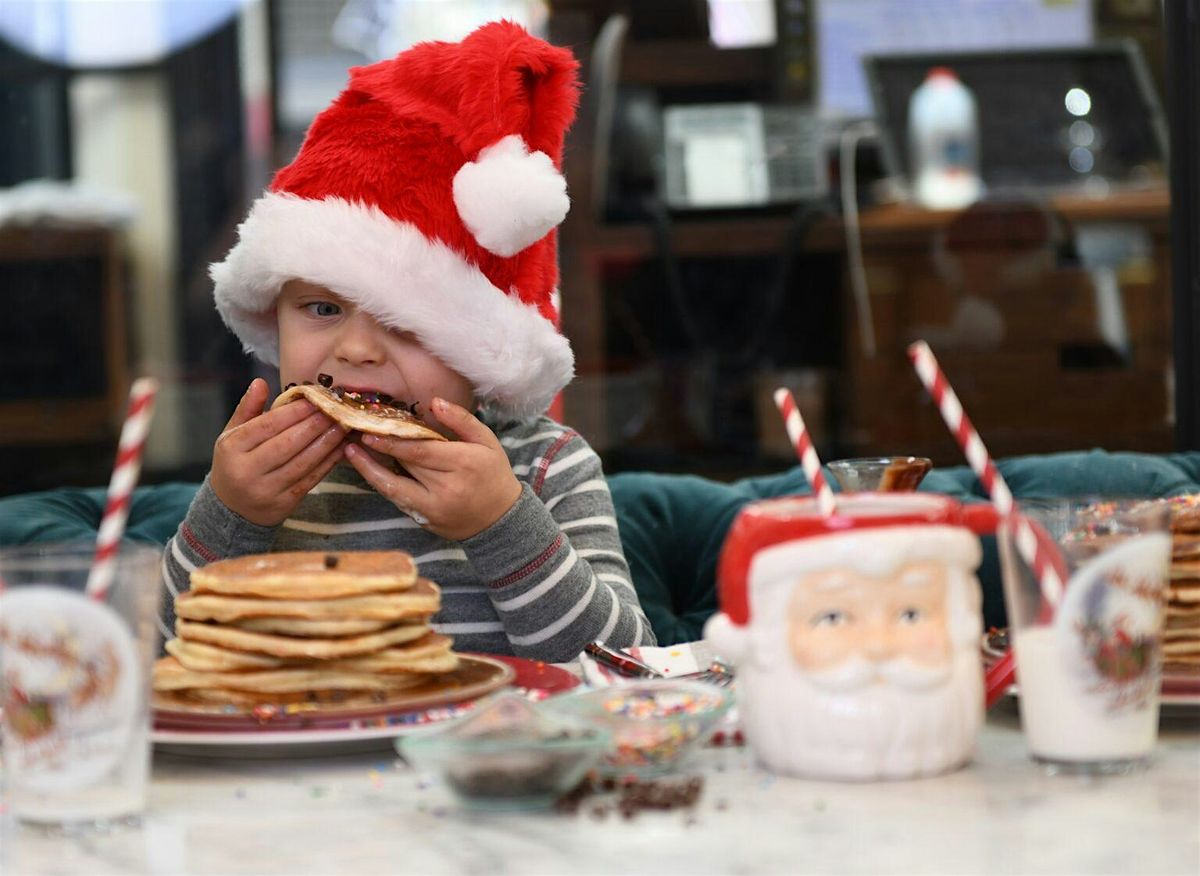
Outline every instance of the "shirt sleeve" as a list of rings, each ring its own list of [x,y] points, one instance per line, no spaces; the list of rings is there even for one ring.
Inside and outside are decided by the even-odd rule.
[[[620,542],[614,508],[598,455],[576,434],[568,440],[555,443],[544,456],[532,482],[524,482],[520,498],[502,518],[486,530],[461,543],[470,562],[488,586],[489,595],[516,655],[553,662],[564,662],[576,658],[586,643],[598,639],[614,647],[655,644],[655,636],[641,607]]]
[[[174,638],[174,598],[189,588],[191,571],[222,558],[269,551],[276,536],[276,527],[265,527],[252,523],[228,508],[216,495],[207,477],[193,500],[183,521],[165,546],[163,565],[165,593],[160,624],[165,639]]]

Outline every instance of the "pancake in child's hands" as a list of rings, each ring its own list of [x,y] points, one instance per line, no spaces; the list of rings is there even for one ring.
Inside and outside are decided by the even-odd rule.
[[[251,596],[276,599],[324,600],[408,589],[417,582],[417,568],[410,554],[399,551],[351,551],[331,553],[296,551],[253,555],[221,560],[196,569],[191,575],[191,591],[198,594],[213,593],[231,596]]]
[[[272,404],[272,409],[303,397],[332,419],[350,430],[387,437],[447,441],[444,436],[425,425],[406,403],[393,400],[388,396],[373,392],[366,393],[347,390],[341,387],[307,383],[300,385],[293,385],[283,391]],[[320,375],[321,384],[332,382],[327,375]]]
[[[245,618],[293,618],[305,620],[372,620],[395,621],[427,616],[436,612],[441,604],[438,587],[426,579],[421,579],[412,587],[395,593],[379,593],[333,599],[300,600],[245,598],[217,594],[183,593],[176,600],[176,615],[187,620],[230,622]]]

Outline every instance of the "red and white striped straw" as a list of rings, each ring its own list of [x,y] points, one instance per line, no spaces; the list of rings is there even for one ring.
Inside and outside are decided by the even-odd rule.
[[[103,602],[113,581],[117,555],[128,517],[131,495],[139,477],[143,452],[152,417],[158,384],[153,378],[139,378],[131,387],[127,413],[120,434],[117,456],[107,491],[106,502],[99,528],[95,555],[86,586],[87,596]]]
[[[1024,515],[1014,512],[1014,503],[1011,491],[999,472],[926,342],[918,341],[909,346],[908,354],[921,381],[937,405],[945,423],[958,442],[970,466],[983,485],[997,511],[1013,529],[1013,538],[1018,551],[1037,577],[1046,607],[1052,612],[1063,596],[1065,570],[1051,540],[1043,533],[1039,534]],[[1006,654],[987,671],[985,678],[985,698],[987,706],[993,705],[1015,680],[1014,649],[1010,647]]]
[[[823,473],[821,464],[791,392],[786,388],[778,388],[774,394],[774,400],[783,418],[788,435],[798,455],[806,477],[813,489],[821,514],[827,517],[832,516],[836,510],[834,494]]]
[[[937,405],[945,423],[958,442],[970,466],[982,483],[998,513],[1003,517],[1014,517],[1014,539],[1017,549],[1038,577],[1044,598],[1053,607],[1061,601],[1064,584],[1044,539],[1037,538],[1027,518],[1022,515],[1014,515],[1014,501],[1010,490],[998,470],[929,347],[924,341],[918,341],[909,346],[908,353],[919,377]]]

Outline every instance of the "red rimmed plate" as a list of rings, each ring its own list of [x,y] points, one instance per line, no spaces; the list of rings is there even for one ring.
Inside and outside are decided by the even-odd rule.
[[[560,666],[510,656],[463,654],[460,667],[439,685],[422,685],[385,702],[323,706],[316,710],[281,707],[261,709],[255,714],[220,706],[181,706],[177,701],[155,697],[152,738],[157,749],[167,753],[209,757],[298,757],[376,750],[390,746],[390,740],[423,727],[464,715],[480,697],[509,685],[526,691],[531,698],[540,699],[578,686],[580,679]]]

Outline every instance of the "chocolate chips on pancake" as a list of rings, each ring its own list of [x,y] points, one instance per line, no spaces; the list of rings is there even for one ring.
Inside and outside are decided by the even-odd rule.
[[[416,411],[416,402],[411,406],[382,393],[352,391],[339,386],[329,386],[307,383],[299,385],[289,385],[271,405],[276,408],[303,397],[332,419],[350,430],[371,434],[409,439],[447,441],[444,436],[425,425]]]

